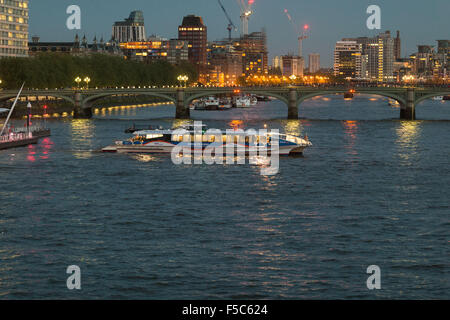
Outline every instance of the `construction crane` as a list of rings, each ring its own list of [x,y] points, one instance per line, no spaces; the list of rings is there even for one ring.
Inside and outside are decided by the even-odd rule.
[[[241,35],[244,36],[248,35],[248,28],[250,16],[253,14],[252,8],[251,8],[255,0],[248,0],[248,2],[245,1],[247,0],[237,0],[241,8],[241,17],[240,15],[241,21],[241,25],[242,29],[241,31]]]
[[[218,0],[218,2],[224,13],[229,22],[227,29],[229,34],[229,41],[231,41],[231,33],[234,28],[235,32],[237,29],[237,28],[232,21],[228,13],[222,3],[221,0]]]
[[[307,34],[309,27],[306,23],[301,30],[293,20],[287,9],[284,10],[284,11],[287,16],[289,20],[292,24],[296,32],[299,36],[298,37],[298,49],[299,49],[298,53],[299,57],[302,57],[303,55],[302,48],[303,40],[308,39],[309,37]]]

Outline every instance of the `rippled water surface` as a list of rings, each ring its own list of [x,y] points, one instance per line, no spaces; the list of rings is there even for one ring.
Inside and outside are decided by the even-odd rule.
[[[307,134],[314,145],[300,158],[286,157],[280,158],[280,173],[274,176],[261,176],[259,167],[247,165],[173,165],[169,156],[101,154],[98,150],[119,138],[127,137],[123,130],[132,124],[172,126],[173,106],[118,108],[99,111],[93,120],[48,120],[53,136],[41,141],[39,145],[0,152],[0,299],[82,298],[197,299],[271,298],[280,299],[380,298],[449,299],[450,157],[450,122],[436,119],[450,119],[450,102],[427,101],[417,107],[418,122],[397,121],[399,110],[388,106],[386,100],[375,96],[361,97],[346,101],[336,95],[307,101],[300,107],[300,121],[286,121],[287,108],[279,101],[259,105],[251,109],[216,112],[192,112],[193,118],[203,120],[209,127],[223,129],[234,126],[259,129],[266,125],[290,133]],[[73,293],[66,288],[66,268],[70,265],[80,265],[82,290]],[[368,265],[380,265],[382,290],[369,291],[366,286]]]

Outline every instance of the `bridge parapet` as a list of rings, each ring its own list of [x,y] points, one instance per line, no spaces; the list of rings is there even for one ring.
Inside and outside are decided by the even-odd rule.
[[[281,87],[258,87],[195,87],[183,88],[179,87],[161,88],[146,87],[142,88],[121,88],[83,89],[23,90],[22,96],[50,96],[64,99],[73,105],[75,117],[91,117],[93,104],[98,100],[105,97],[117,95],[146,95],[160,97],[173,102],[176,106],[176,118],[189,118],[189,105],[195,100],[208,95],[231,94],[237,90],[242,93],[270,96],[283,101],[288,107],[288,119],[298,119],[298,107],[304,101],[313,97],[334,94],[340,94],[348,92],[349,86],[335,87],[305,87],[301,86]],[[396,100],[400,103],[400,118],[411,120],[415,119],[415,109],[416,105],[426,99],[441,95],[450,95],[450,88],[446,87],[428,88],[380,87],[356,87],[356,94],[371,94],[383,96]],[[0,90],[0,102],[12,99],[17,95],[17,91]]]

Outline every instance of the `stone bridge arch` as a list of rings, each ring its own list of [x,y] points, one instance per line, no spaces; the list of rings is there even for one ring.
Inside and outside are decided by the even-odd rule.
[[[214,96],[222,94],[231,94],[235,93],[235,90],[239,90],[240,93],[249,94],[261,95],[273,97],[278,99],[282,101],[286,104],[288,104],[288,97],[282,92],[275,92],[268,90],[263,90],[255,88],[232,88],[228,89],[209,90],[196,93],[192,93],[186,92],[187,97],[185,99],[185,107],[189,107],[190,104],[195,100],[208,96]]]
[[[360,94],[375,95],[390,98],[397,101],[402,105],[406,104],[406,98],[396,93],[379,91],[363,90],[356,90],[355,94]],[[299,99],[298,100],[298,104],[300,104],[306,100],[319,96],[322,96],[334,94],[344,94],[350,91],[347,89],[340,89],[338,90],[332,90],[316,92],[313,92],[301,95]]]
[[[22,92],[21,97],[42,96],[58,98],[62,99],[70,103],[74,106],[76,105],[76,104],[75,100],[71,97],[61,94],[57,94],[49,92],[48,93],[44,92],[38,94],[30,92]],[[17,93],[15,94],[7,94],[1,95],[0,93],[0,102],[4,102],[9,100],[11,99],[15,99],[17,95]]]
[[[416,105],[428,99],[439,96],[445,96],[450,95],[450,88],[449,90],[445,90],[440,92],[426,93],[421,95],[417,98],[416,99]],[[420,95],[420,92],[419,93]]]
[[[81,104],[83,109],[90,109],[93,107],[93,103],[103,98],[109,97],[112,96],[122,96],[126,95],[143,96],[149,96],[158,97],[169,100],[170,101],[174,103],[176,103],[176,97],[175,97],[171,95],[162,93],[154,92],[124,92],[118,93],[113,92],[109,93],[105,93],[88,96],[83,99]]]

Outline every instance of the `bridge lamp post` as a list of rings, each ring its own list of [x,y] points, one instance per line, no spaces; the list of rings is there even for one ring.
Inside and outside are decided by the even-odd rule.
[[[85,77],[84,82],[86,82],[86,84],[87,90],[89,87],[89,82],[91,82],[91,79],[89,77]]]
[[[187,75],[181,75],[177,77],[177,79],[180,83],[180,85],[182,81],[183,82],[185,83],[185,87],[187,87],[187,82],[189,79]]]
[[[80,77],[77,77],[77,79],[76,77],[74,81],[77,83],[78,88],[80,88],[80,84],[82,80]]]
[[[297,77],[297,75],[296,77],[293,73],[289,78],[292,82],[293,83],[296,81]]]

